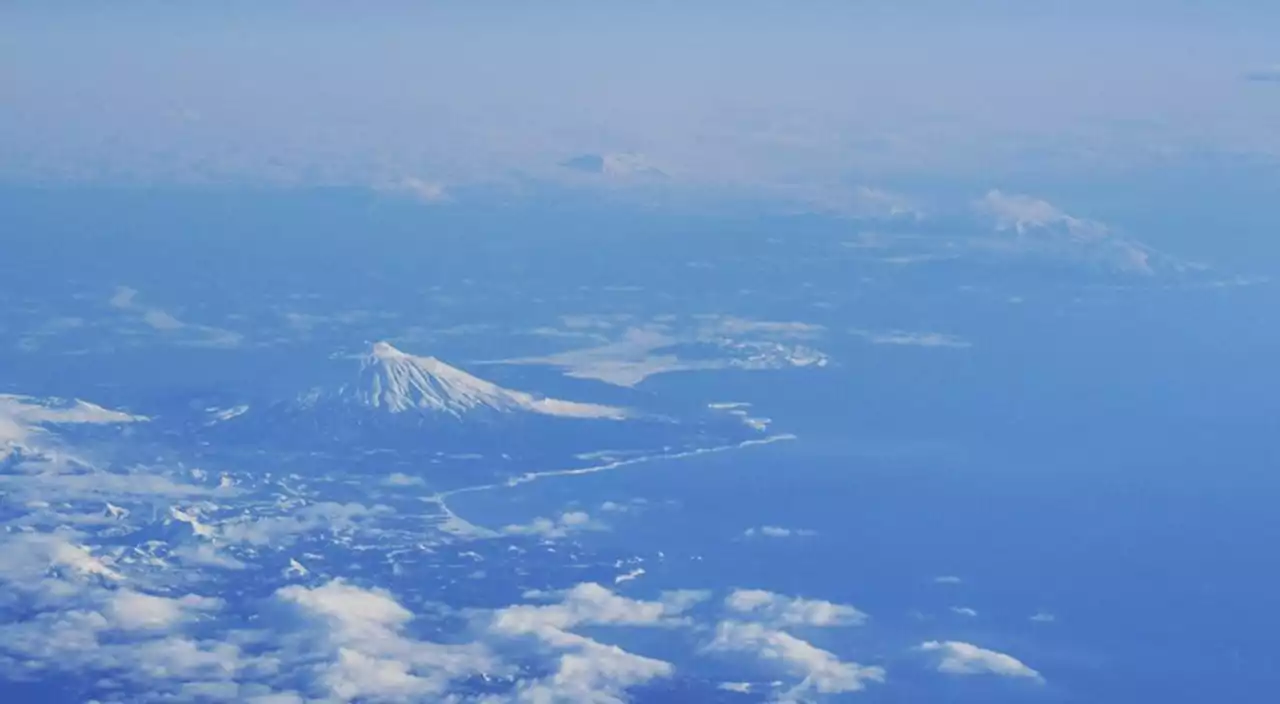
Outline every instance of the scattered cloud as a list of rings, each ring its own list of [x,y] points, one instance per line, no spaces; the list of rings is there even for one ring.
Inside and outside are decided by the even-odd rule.
[[[198,596],[193,594],[178,598],[162,597],[125,589],[114,591],[109,598],[105,612],[116,627],[125,630],[163,630],[172,628],[204,612],[216,611],[224,605],[220,599]]]
[[[1056,616],[1051,613],[1040,611],[1029,617],[1029,620],[1035,623],[1052,623],[1056,621]]]
[[[451,201],[452,197],[444,183],[426,180],[416,177],[406,177],[381,189],[389,192],[406,194],[423,203],[432,204],[445,203]]]
[[[520,702],[620,702],[623,690],[655,679],[669,677],[675,670],[670,663],[638,655],[571,632],[577,626],[669,627],[688,624],[683,612],[707,598],[707,593],[688,591],[664,592],[658,601],[639,601],[620,596],[597,583],[584,583],[553,595],[559,598],[559,602],[540,606],[518,605],[499,610],[490,618],[490,632],[509,637],[531,637],[559,654],[557,666],[548,676],[520,683],[516,691]]]
[[[358,503],[316,502],[298,508],[284,515],[274,516],[238,516],[222,521],[215,526],[203,526],[199,521],[199,513],[173,514],[176,519],[189,523],[197,534],[206,531],[209,535],[231,543],[240,543],[257,546],[272,546],[277,547],[291,543],[297,536],[317,531],[336,535],[354,531],[365,521],[391,511],[388,507],[377,506],[371,508]]]
[[[787,596],[763,590],[751,589],[739,589],[732,592],[725,600],[725,606],[730,610],[778,627],[801,626],[822,627],[863,625],[867,620],[867,615],[854,607],[822,600],[815,600]]]
[[[637,567],[625,573],[615,576],[614,581],[615,585],[623,583],[637,579],[646,573],[645,568]]]
[[[959,584],[963,582],[962,578],[952,575],[946,575],[933,578],[933,582],[939,584]]]
[[[806,537],[817,535],[816,531],[808,529],[797,529],[768,525],[749,528],[744,531],[744,536],[749,537],[754,537],[759,536],[771,538]]]
[[[621,596],[598,583],[582,583],[572,588],[550,594],[559,598],[559,602],[545,605],[518,605],[499,610],[493,617],[492,628],[499,632],[510,634],[546,634],[554,640],[554,631],[561,631],[581,625],[622,625],[637,626],[680,625],[686,623],[682,615],[687,609],[709,597],[706,592],[684,591],[664,592],[658,601],[640,601]]]
[[[44,534],[6,534],[0,540],[0,606],[12,607],[11,600],[22,599],[21,618],[0,621],[0,675],[7,679],[48,679],[60,673],[82,678],[88,673],[111,674],[101,685],[112,689],[135,688],[151,692],[153,699],[179,699],[184,687],[202,683],[210,686],[231,685],[233,702],[240,692],[233,680],[262,670],[263,660],[246,656],[236,644],[200,636],[203,625],[220,616],[225,604],[219,599],[192,594],[173,596],[150,592],[122,572],[119,564],[79,543],[77,534],[64,531]]]
[[[45,321],[19,338],[16,345],[19,350],[30,352],[41,348],[45,339],[52,338],[71,331],[80,330],[86,327],[86,322],[83,318],[72,316],[58,316]]]
[[[601,503],[599,510],[603,512],[616,513],[630,513],[643,510],[649,506],[649,502],[643,498],[636,498],[624,501],[618,501],[608,500]],[[585,459],[598,457],[611,461],[616,458],[613,453],[606,453],[598,455],[592,452],[590,455],[579,455],[579,458]]]
[[[0,534],[0,606],[19,599],[26,611],[21,621],[0,622],[0,673],[12,677],[75,673],[76,677],[111,675],[100,684],[109,695],[125,698],[144,690],[155,700],[228,702],[377,701],[445,700],[456,695],[462,682],[476,677],[507,684],[477,702],[623,702],[628,689],[674,675],[674,664],[601,641],[602,628],[658,628],[697,633],[690,610],[710,598],[706,591],[668,590],[649,600],[627,598],[595,582],[582,583],[565,590],[527,592],[524,603],[475,611],[467,637],[440,642],[417,636],[419,617],[387,590],[359,585],[340,579],[281,587],[266,602],[227,604],[221,599],[181,591],[161,593],[148,584],[168,571],[147,577],[117,552],[92,548],[74,532]],[[852,607],[756,590],[736,590],[723,603],[736,617],[719,625],[707,651],[744,653],[796,677],[789,697],[857,691],[870,682],[883,680],[883,669],[850,663],[778,629],[785,626],[818,627],[857,625],[866,616]],[[199,524],[199,510],[173,510],[174,514]],[[221,556],[214,552],[198,558],[214,565]],[[619,583],[644,573],[637,569],[618,577]],[[130,517],[122,510],[107,512],[121,521]]]
[[[624,700],[623,694],[627,689],[671,676],[676,668],[668,662],[631,653],[616,646],[607,645],[586,637],[573,634],[563,634],[553,645],[564,650],[553,673],[543,678],[523,681],[518,684],[514,695],[515,701],[530,704],[558,702],[580,702],[606,704],[621,704]]]
[[[111,566],[110,558],[96,556],[86,547],[76,542],[76,533],[62,531],[51,533],[19,533],[8,535],[0,545],[0,561],[5,567],[0,577],[10,588],[18,591],[31,590],[43,590],[54,585],[41,579],[52,569],[56,575],[55,580],[70,584],[78,584],[81,578],[92,577],[100,578],[104,583],[121,581],[122,575]],[[53,592],[70,594],[78,590],[52,589]]]
[[[954,335],[936,332],[920,332],[901,330],[876,331],[861,329],[851,329],[851,334],[861,337],[872,344],[927,347],[938,348],[968,348],[973,345],[969,341]]]
[[[854,217],[885,220],[904,218],[915,220],[923,220],[926,214],[924,208],[912,198],[904,194],[873,187],[859,186],[846,198],[832,202],[825,201],[837,211]]]
[[[171,313],[162,309],[144,305],[138,301],[138,292],[130,287],[119,287],[108,301],[110,306],[118,310],[134,314],[141,323],[159,332],[176,334],[187,333],[187,336],[179,338],[181,344],[204,347],[231,348],[240,346],[244,340],[243,334],[217,327],[184,322]]]
[[[425,480],[420,477],[408,475],[403,473],[396,472],[387,476],[383,483],[389,486],[396,486],[400,487],[411,486],[420,486],[425,485]]]
[[[595,582],[526,595],[519,603],[467,612],[469,626],[440,639],[423,633],[435,627],[391,591],[328,576],[341,562],[309,551],[366,547],[351,540],[365,534],[386,547],[398,515],[391,507],[319,500],[303,488],[319,478],[279,475],[258,486],[245,475],[147,466],[107,472],[87,463],[66,471],[25,472],[29,458],[9,459],[0,489],[25,514],[5,521],[0,540],[0,678],[49,678],[63,672],[98,684],[94,694],[110,700],[253,702],[448,700],[475,678],[488,679],[494,693],[474,698],[486,702],[621,702],[630,688],[672,676],[676,665],[642,652],[627,652],[601,635],[610,628],[662,628],[691,640],[707,633],[690,615],[711,594],[692,590],[665,591],[646,599],[631,599]],[[0,396],[7,437],[41,448],[63,451],[58,426],[67,423],[134,423],[144,418],[90,404]],[[741,589],[723,603],[738,622],[766,629],[852,625],[866,617],[850,606]],[[779,631],[756,637],[752,656],[805,678],[794,692],[848,691],[871,674]],[[599,527],[587,512],[571,511],[512,530],[511,534],[552,535]],[[251,570],[268,578],[296,580],[263,597],[221,587],[222,570]],[[625,584],[645,574],[638,558],[619,562],[614,584]],[[781,643],[788,651],[777,657],[757,651],[766,643]],[[429,553],[415,533],[405,551]],[[383,480],[404,485],[405,476],[384,475]],[[628,509],[647,503],[633,500],[613,506]]]
[[[972,618],[977,617],[978,613],[975,609],[968,607],[951,607],[950,611],[957,615]]]
[[[378,589],[365,589],[336,579],[313,589],[295,584],[276,591],[276,600],[294,609],[306,625],[304,629],[287,637],[282,644],[289,660],[295,660],[311,670],[317,693],[339,701],[437,698],[447,693],[452,682],[473,675],[504,670],[499,660],[482,644],[441,644],[415,639],[405,633],[414,615],[395,600],[391,593]]]
[[[1044,681],[1040,674],[1012,656],[960,641],[928,641],[917,647],[920,651],[933,654],[939,657],[937,668],[939,672],[957,675],[974,675],[987,674],[1013,678],[1023,678]]]
[[[501,532],[510,535],[531,535],[549,539],[556,538],[563,538],[571,533],[592,530],[607,530],[606,525],[592,518],[587,512],[578,511],[563,512],[559,517],[553,519],[543,517],[539,517],[526,524],[509,525],[502,528]]]
[[[782,629],[860,626],[866,622],[867,615],[854,607],[827,601],[792,597],[759,589],[736,589],[724,599],[723,606],[732,616],[718,623],[713,638],[703,649],[708,652],[746,654],[797,679],[797,683],[781,693],[777,701],[807,701],[815,694],[836,694],[863,690],[868,683],[885,681],[884,668],[842,661],[835,654],[817,647]],[[784,685],[775,682],[774,688]]]
[[[778,698],[782,701],[794,701],[813,694],[837,694],[864,690],[868,683],[879,683],[885,680],[884,668],[842,661],[836,656],[788,633],[757,623],[729,620],[718,623],[713,639],[705,649],[710,652],[737,653],[749,654],[760,661],[778,668],[801,681]]]
[[[246,563],[236,558],[219,551],[216,547],[210,544],[190,544],[178,546],[170,554],[185,565],[193,567],[211,567],[234,570],[242,570],[248,567]]]

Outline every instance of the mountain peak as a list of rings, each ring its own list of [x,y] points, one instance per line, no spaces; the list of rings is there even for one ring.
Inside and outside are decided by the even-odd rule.
[[[400,359],[409,355],[399,350],[389,343],[384,341],[377,341],[372,346],[368,356],[379,359]]]
[[[504,413],[527,412],[555,416],[620,419],[626,416],[625,410],[611,407],[540,398],[528,393],[506,389],[447,364],[434,357],[411,355],[384,341],[377,341],[362,359],[357,382],[340,389],[339,395],[359,406],[386,411],[395,414],[418,411],[442,413],[459,418],[473,412],[495,412]]]

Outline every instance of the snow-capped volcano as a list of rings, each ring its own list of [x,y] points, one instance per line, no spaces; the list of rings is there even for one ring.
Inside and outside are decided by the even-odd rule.
[[[356,381],[339,389],[336,396],[347,403],[397,414],[412,412],[442,413],[457,418],[476,412],[520,413],[525,412],[557,417],[620,419],[627,417],[626,410],[614,407],[538,397],[529,393],[506,389],[462,371],[435,358],[410,355],[385,342],[377,342],[361,359],[360,371]]]

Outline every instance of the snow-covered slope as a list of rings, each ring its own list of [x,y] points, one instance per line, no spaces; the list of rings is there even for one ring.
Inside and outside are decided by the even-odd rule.
[[[356,382],[337,389],[335,396],[345,403],[393,414],[416,413],[437,413],[459,418],[476,412],[525,413],[574,418],[622,419],[628,416],[623,408],[537,397],[533,394],[507,389],[474,376],[432,357],[419,357],[402,352],[386,342],[377,342],[362,359]],[[321,401],[327,395],[320,394],[311,396],[313,401]]]
[[[147,418],[104,408],[81,400],[66,400],[54,398],[42,399],[22,395],[0,394],[0,460],[12,453],[33,453],[49,443],[48,426],[80,424],[110,425],[147,421]]]

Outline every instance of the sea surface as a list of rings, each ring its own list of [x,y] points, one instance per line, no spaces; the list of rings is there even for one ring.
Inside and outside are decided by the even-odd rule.
[[[456,497],[452,507],[469,520],[492,527],[579,509],[603,518],[610,530],[575,535],[586,550],[643,558],[647,573],[623,588],[634,595],[678,588],[758,588],[852,604],[872,615],[866,626],[818,633],[815,642],[849,660],[886,666],[896,686],[858,694],[867,701],[917,701],[926,696],[955,701],[1187,702],[1254,701],[1280,684],[1280,667],[1270,640],[1280,625],[1274,594],[1280,524],[1274,442],[1275,402],[1261,385],[1277,377],[1262,359],[1217,345],[1212,336],[1229,334],[1257,293],[1219,296],[1216,309],[1198,297],[1195,329],[1169,324],[1189,297],[1110,306],[1091,319],[1076,315],[1068,327],[1046,325],[1034,312],[961,350],[842,349],[836,367],[751,374],[729,372],[674,374],[649,381],[650,391],[752,403],[752,412],[772,418],[772,432],[795,434],[796,439],[675,459],[659,458],[593,474],[551,478],[513,488]],[[965,641],[1015,655],[1045,676],[1045,684],[931,676],[912,646],[932,639]],[[626,503],[645,502],[626,513],[600,513],[603,502]],[[786,538],[760,535],[764,525],[788,529]]]

